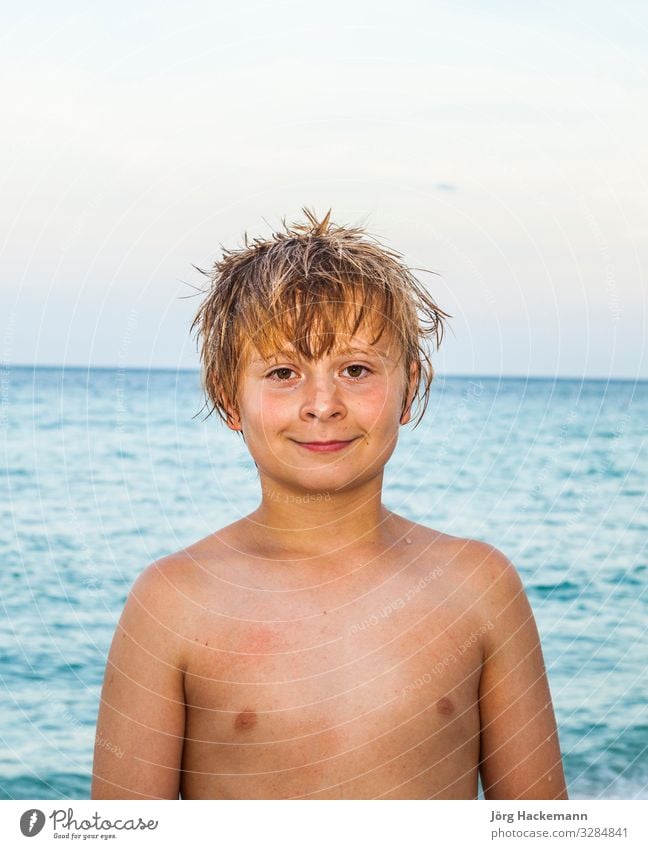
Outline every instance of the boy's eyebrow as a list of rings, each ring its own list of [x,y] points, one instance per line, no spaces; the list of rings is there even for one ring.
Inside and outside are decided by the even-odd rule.
[[[391,359],[388,353],[382,349],[376,348],[368,348],[348,347],[348,346],[338,350],[334,356],[339,356],[351,354],[362,354],[366,356],[376,356],[385,359]],[[268,358],[257,358],[250,361],[253,363],[265,363],[269,361],[283,356],[294,357],[298,355],[294,349],[284,349],[275,353]]]

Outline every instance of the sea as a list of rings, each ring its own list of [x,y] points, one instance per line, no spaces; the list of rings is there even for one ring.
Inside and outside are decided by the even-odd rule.
[[[107,652],[129,588],[144,566],[203,537],[257,508],[259,480],[243,442],[214,416],[205,418],[199,375],[196,371],[4,366],[0,372],[0,799],[87,799],[89,795],[96,718]],[[518,568],[538,623],[558,725],[569,792],[573,799],[648,799],[648,535],[647,482],[648,381],[436,376],[427,411],[419,427],[402,426],[399,443],[385,471],[383,503],[392,510],[447,533],[484,540],[501,549]]]

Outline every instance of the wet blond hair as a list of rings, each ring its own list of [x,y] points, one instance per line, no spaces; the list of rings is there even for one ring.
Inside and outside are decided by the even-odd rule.
[[[402,260],[402,255],[386,247],[360,227],[338,226],[330,221],[331,209],[320,222],[314,212],[304,207],[305,223],[293,223],[266,239],[244,237],[244,246],[234,250],[223,249],[223,256],[210,271],[196,269],[211,281],[191,327],[197,333],[208,413],[216,412],[225,423],[228,419],[227,406],[236,410],[241,367],[245,364],[248,346],[251,342],[265,360],[290,345],[309,362],[320,358],[338,346],[340,332],[353,336],[359,328],[369,326],[378,333],[371,343],[377,343],[387,326],[400,347],[406,378],[403,414],[407,408],[410,365],[415,364],[419,381],[413,400],[418,398],[421,408],[415,428],[425,412],[434,375],[431,359],[433,339],[438,349],[444,334],[444,320],[451,317],[439,308]]]

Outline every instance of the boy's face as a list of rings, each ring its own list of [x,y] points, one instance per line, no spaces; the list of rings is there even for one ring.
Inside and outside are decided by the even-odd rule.
[[[375,346],[369,342],[376,336],[368,330],[351,337],[340,333],[336,348],[318,361],[304,361],[289,349],[266,362],[252,346],[242,369],[239,383],[238,412],[230,410],[230,427],[243,433],[247,446],[261,474],[282,485],[312,491],[338,492],[357,487],[381,473],[396,445],[399,427],[410,420],[410,406],[416,387],[416,369],[412,368],[407,383],[398,345],[386,329]],[[401,415],[406,390],[408,402],[406,412]]]

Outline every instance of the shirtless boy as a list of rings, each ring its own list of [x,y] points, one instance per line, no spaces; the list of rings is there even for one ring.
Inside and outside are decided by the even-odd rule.
[[[110,650],[98,721],[92,798],[205,799],[476,799],[480,773],[486,799],[567,799],[555,721],[535,622],[515,568],[499,550],[484,542],[447,535],[392,512],[381,500],[384,468],[395,447],[400,426],[410,423],[415,400],[424,413],[432,380],[431,341],[441,342],[445,314],[399,258],[357,228],[339,227],[306,211],[307,222],[226,253],[211,273],[210,289],[197,315],[205,387],[212,409],[243,439],[258,469],[262,501],[256,511],[185,549],[148,566],[133,585]]]

